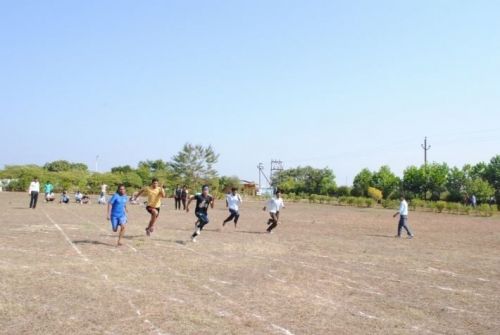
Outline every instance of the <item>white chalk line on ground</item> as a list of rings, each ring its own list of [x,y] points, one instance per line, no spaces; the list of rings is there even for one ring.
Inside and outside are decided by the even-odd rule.
[[[81,257],[87,262],[93,266],[96,270],[102,277],[106,283],[112,284],[107,274],[101,271],[98,266],[91,262],[89,258],[83,254],[75,244],[69,238],[62,228],[58,225],[56,221],[51,218],[45,211],[43,211],[45,215],[49,220],[49,221],[53,223],[55,227],[59,230],[66,240],[73,248],[78,254]],[[131,299],[127,297],[128,303],[133,307],[134,311],[137,315],[138,318],[143,319],[143,322],[148,324],[151,330],[153,330],[159,335],[168,335],[168,333],[164,333],[160,328],[156,326],[150,321],[146,319],[142,318],[140,310],[136,308]],[[112,286],[117,293],[121,295],[120,290],[116,286]]]
[[[204,257],[209,256],[214,259],[219,260],[215,256],[208,254],[201,253],[195,250],[184,245],[176,244],[176,246],[171,249],[180,250],[187,250],[193,253]],[[225,300],[234,306],[238,306],[235,302],[221,294],[221,293],[211,288],[207,285],[202,285],[201,287],[208,291]],[[200,283],[200,281],[195,279],[191,276],[182,273],[176,270],[174,270],[170,267],[166,266],[160,261],[164,267],[176,275],[182,277],[187,278],[196,283]],[[100,227],[92,221],[88,219],[86,219],[75,213],[71,213],[73,214],[81,219],[86,221],[95,227],[102,231],[104,229]],[[244,315],[250,316],[255,318],[253,314],[239,308],[240,313]],[[212,280],[215,282],[223,283],[227,285],[232,283],[226,281],[220,280]],[[262,317],[257,319],[261,321],[264,320],[265,322],[269,322]],[[225,264],[225,263],[218,261],[221,264]],[[287,328],[279,327],[285,330]],[[142,256],[148,258],[140,253],[139,253]],[[169,297],[168,299],[172,301]],[[217,315],[217,311],[215,314]]]
[[[78,218],[92,225],[97,228],[101,231],[105,233],[107,233],[109,232],[105,229],[97,225],[97,224],[90,220],[85,218],[78,214],[73,211],[73,212],[70,213],[72,214]],[[124,243],[124,245],[130,249],[135,252],[137,252],[137,249],[133,247],[128,243]],[[67,207],[66,209],[65,207],[64,210],[68,211]]]

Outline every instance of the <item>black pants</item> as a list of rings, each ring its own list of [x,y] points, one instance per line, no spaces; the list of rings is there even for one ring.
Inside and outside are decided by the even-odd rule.
[[[277,227],[279,218],[279,212],[275,213],[270,213],[271,218],[269,219],[267,224],[270,226],[267,229],[268,232],[270,232],[275,228]]]
[[[179,198],[175,198],[175,208],[176,210],[180,210],[181,208],[181,199]]]
[[[186,208],[186,198],[182,198],[181,200],[182,202],[183,210],[187,209]]]
[[[408,222],[408,217],[405,215],[400,215],[400,219],[398,225],[398,229],[397,236],[401,236],[401,233],[402,229],[405,229],[408,235],[408,236],[412,236],[412,233],[409,227]]]
[[[36,208],[39,192],[35,191],[31,191],[30,206],[30,208]]]
[[[224,222],[225,223],[229,222],[234,219],[234,223],[237,224],[238,220],[240,215],[238,211],[231,209],[229,209],[230,213],[230,216],[225,219]]]

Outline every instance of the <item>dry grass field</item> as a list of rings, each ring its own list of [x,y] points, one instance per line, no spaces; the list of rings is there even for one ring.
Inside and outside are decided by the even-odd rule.
[[[262,203],[244,202],[238,229],[231,225],[221,229],[221,222],[228,214],[221,201],[209,212],[211,221],[195,243],[189,241],[195,219],[194,214],[173,211],[173,200],[167,199],[156,230],[149,239],[144,233],[148,215],[142,206],[129,206],[129,223],[124,247],[115,247],[116,237],[105,217],[105,206],[66,204],[40,202],[36,210],[28,209],[28,194],[0,193],[0,334],[344,334],[500,334],[500,219],[411,212],[409,222],[417,237],[411,240],[394,238],[397,221],[389,210],[336,207],[326,205],[288,204],[282,213],[282,223],[272,235],[264,233],[268,214],[261,210]]]

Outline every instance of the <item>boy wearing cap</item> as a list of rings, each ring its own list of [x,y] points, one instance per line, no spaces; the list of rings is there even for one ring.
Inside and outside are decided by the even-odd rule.
[[[192,201],[196,199],[196,205],[195,214],[199,221],[199,222],[194,232],[191,237],[192,241],[196,243],[196,238],[201,232],[204,226],[209,223],[208,212],[208,207],[214,208],[214,198],[208,193],[209,189],[207,185],[202,186],[202,193],[190,197],[188,202],[186,206],[186,212],[189,212],[189,206]]]

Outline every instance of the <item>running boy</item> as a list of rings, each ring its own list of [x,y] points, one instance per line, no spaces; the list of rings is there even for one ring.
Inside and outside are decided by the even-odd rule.
[[[265,211],[267,207],[268,211],[269,209],[270,218],[267,223],[268,226],[267,231],[268,233],[272,233],[272,230],[278,226],[279,222],[279,215],[281,208],[285,207],[283,200],[281,197],[281,191],[277,190],[274,197],[272,198],[268,201],[266,206],[264,206],[263,211]]]
[[[151,216],[149,223],[145,230],[148,237],[154,230],[154,226],[156,222],[160,212],[161,202],[161,198],[165,196],[165,192],[162,185],[160,185],[157,178],[153,178],[150,186],[142,189],[138,193],[134,198],[135,201],[142,193],[146,194],[148,198],[147,203],[146,209]]]
[[[124,234],[127,222],[127,210],[126,206],[128,199],[126,192],[125,187],[122,183],[118,188],[116,192],[111,198],[108,203],[107,212],[107,220],[111,221],[113,231],[117,232],[119,225],[120,229],[118,239],[117,246],[122,246],[121,240]]]
[[[229,209],[230,215],[223,221],[222,226],[224,227],[226,223],[232,221],[234,218],[234,222],[235,228],[237,227],[237,223],[239,219],[240,214],[239,213],[239,206],[241,205],[242,201],[241,197],[237,192],[236,194],[237,188],[233,187],[231,190],[231,193],[226,196],[226,207]]]
[[[209,223],[208,213],[208,207],[214,208],[214,198],[208,193],[209,189],[207,185],[202,186],[202,193],[191,196],[186,206],[186,212],[189,212],[189,206],[192,201],[196,199],[196,205],[195,214],[199,221],[198,226],[197,224],[196,229],[192,235],[191,238],[193,242],[196,242],[196,238],[201,232],[204,226]]]

